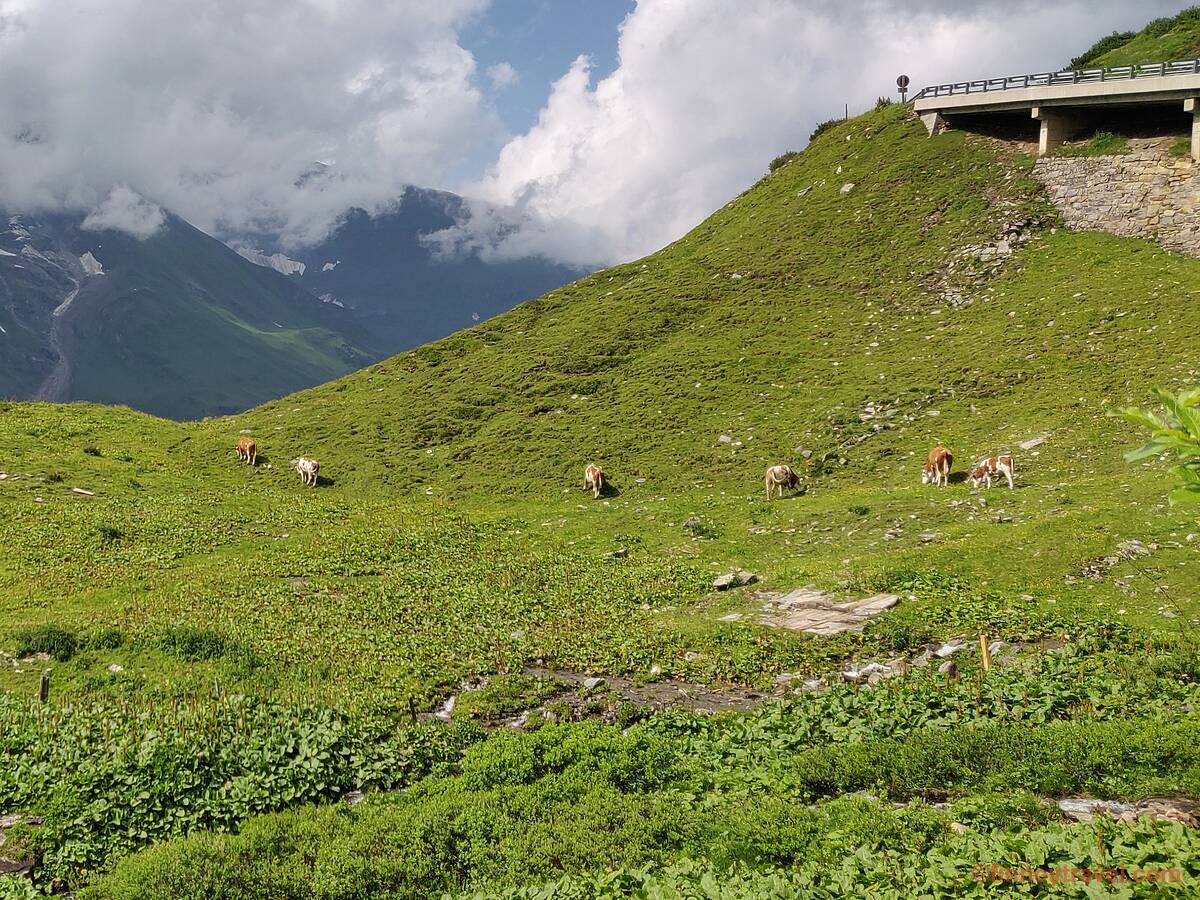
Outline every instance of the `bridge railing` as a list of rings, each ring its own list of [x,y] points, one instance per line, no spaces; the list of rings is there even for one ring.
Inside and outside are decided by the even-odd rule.
[[[912,98],[913,102],[923,99],[966,94],[1083,83],[1127,80],[1140,78],[1200,74],[1200,58],[1186,60],[1127,66],[1064,71],[1023,75],[974,81],[944,84],[925,87]]]

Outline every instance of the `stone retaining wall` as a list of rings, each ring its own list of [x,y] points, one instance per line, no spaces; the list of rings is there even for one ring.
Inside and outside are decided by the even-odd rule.
[[[1036,164],[1032,175],[1044,184],[1069,227],[1105,231],[1119,235],[1153,239],[1168,249],[1200,258],[1200,166],[1187,157],[1178,158],[1161,149],[1140,149],[1121,155],[1090,157],[1041,157]]]

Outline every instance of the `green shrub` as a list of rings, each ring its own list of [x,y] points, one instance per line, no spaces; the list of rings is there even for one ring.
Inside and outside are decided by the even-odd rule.
[[[1098,40],[1095,44],[1082,54],[1072,59],[1067,67],[1072,70],[1077,70],[1092,67],[1097,59],[1110,51],[1123,46],[1135,37],[1137,33],[1132,31],[1121,32],[1113,31],[1112,33]]]
[[[158,649],[189,662],[195,662],[218,659],[225,654],[227,647],[225,639],[215,632],[185,624],[180,624],[166,629],[157,640]]]
[[[788,151],[772,159],[769,165],[769,172],[773,173],[800,155],[797,151]]]
[[[87,636],[84,642],[86,647],[93,650],[109,650],[116,649],[122,646],[124,642],[124,634],[118,627],[108,626],[99,629]]]
[[[835,118],[820,122],[816,125],[809,138],[810,143],[814,141],[821,135],[830,129],[840,124],[846,120]]]
[[[45,821],[31,836],[32,846],[42,854],[41,873],[45,883],[75,888],[116,860],[149,844],[201,830],[230,831],[251,816],[309,802],[334,799],[353,789],[387,790],[406,786],[426,775],[455,772],[465,748],[483,736],[476,727],[397,727],[391,720],[348,716],[316,706],[283,706],[237,697],[180,706],[161,705],[140,710],[121,705],[45,706],[0,696],[0,809],[35,809]]]
[[[56,661],[65,662],[74,656],[79,647],[79,641],[75,633],[71,630],[55,624],[48,624],[23,630],[16,634],[18,656],[29,656],[40,653],[46,653]]]

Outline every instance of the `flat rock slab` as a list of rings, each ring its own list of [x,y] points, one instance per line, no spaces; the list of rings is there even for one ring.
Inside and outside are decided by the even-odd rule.
[[[805,587],[783,594],[764,595],[763,614],[758,621],[767,626],[827,636],[848,632],[860,632],[869,619],[895,606],[900,598],[894,594],[877,594],[861,600],[845,602],[836,601],[829,594],[811,587]]]
[[[1157,821],[1175,822],[1193,828],[1200,826],[1200,801],[1183,798],[1153,798],[1132,803],[1082,798],[1065,798],[1057,801],[1057,806],[1064,816],[1075,821],[1087,822],[1099,815],[1111,817],[1119,822],[1132,823],[1143,816]]]

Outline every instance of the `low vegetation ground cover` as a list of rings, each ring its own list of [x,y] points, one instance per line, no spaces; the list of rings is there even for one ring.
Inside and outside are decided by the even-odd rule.
[[[5,404],[0,415],[0,688],[0,810],[41,815],[39,889],[83,885],[118,864],[94,896],[427,896],[438,891],[539,896],[671,895],[718,885],[731,897],[769,894],[975,890],[970,867],[986,859],[1168,861],[1193,858],[1194,833],[1163,825],[1066,825],[1022,790],[1126,797],[1196,792],[1197,523],[1194,510],[1169,504],[1165,462],[1121,458],[1140,438],[1134,426],[1107,413],[1197,381],[1197,263],[1140,241],[1064,231],[1027,173],[1032,161],[953,132],[933,140],[897,105],[834,126],[683,239],[655,256],[593,275],[468,332],[235,418],[183,425],[84,405]],[[551,699],[521,674],[528,667],[776,689],[776,678],[833,674],[848,660],[883,660],[979,633],[1026,647],[1015,666],[915,674],[870,687],[834,687],[734,717],[658,716],[622,731],[585,722],[488,737],[478,724]],[[850,599],[888,589],[902,601],[859,634],[822,638],[761,627],[752,591],[808,584]],[[1009,449],[1017,455],[1017,490],[928,489],[918,482],[926,451],[940,442],[955,451],[958,473],[977,457]],[[465,701],[455,726],[410,724],[469,681],[500,675],[492,692]],[[808,491],[767,504],[761,472],[776,461],[794,465]],[[613,487],[597,502],[580,489],[587,461],[603,464]],[[303,452],[321,460],[322,483],[305,490],[287,464]],[[760,576],[752,588],[713,593],[712,576],[739,568]],[[232,444],[243,430],[259,440],[260,466],[238,465]],[[352,808],[335,800],[352,790],[400,790]],[[995,270],[984,260],[1003,240],[1011,252]],[[51,703],[32,702],[48,669]]]

